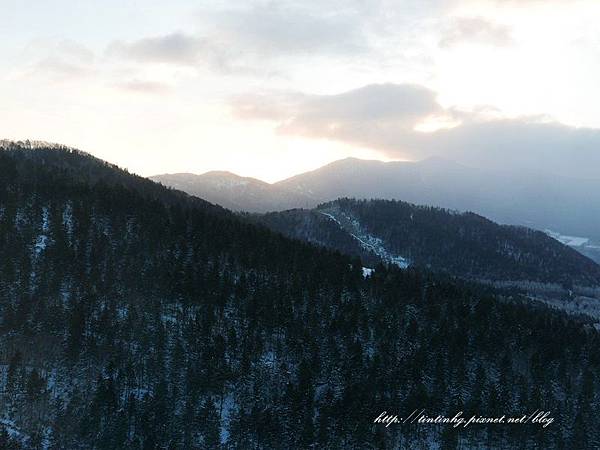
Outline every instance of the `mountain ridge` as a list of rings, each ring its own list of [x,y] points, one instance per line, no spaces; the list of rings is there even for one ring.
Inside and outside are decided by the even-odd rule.
[[[288,236],[313,242],[371,261],[376,260],[404,267],[411,265],[471,279],[521,283],[533,282],[554,283],[567,286],[579,285],[600,288],[600,265],[542,232],[519,226],[500,225],[480,215],[470,212],[461,212],[393,200],[361,200],[342,198],[332,202],[324,203],[311,210],[297,209],[254,216],[257,221]]]
[[[414,162],[365,160],[347,158],[269,185],[269,194],[265,195],[258,189],[242,191],[229,189],[209,190],[200,185],[187,191],[236,211],[265,212],[298,208],[315,208],[318,204],[342,197],[392,199],[462,211],[473,211],[502,224],[521,225],[541,230],[547,230],[568,236],[579,236],[583,238],[571,243],[581,243],[572,247],[600,263],[600,205],[588,193],[600,191],[600,180],[557,177],[543,173],[495,171],[474,168],[449,160],[437,158]]]

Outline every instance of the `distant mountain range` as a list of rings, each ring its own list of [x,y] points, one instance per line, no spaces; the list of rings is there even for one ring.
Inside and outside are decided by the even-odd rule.
[[[177,188],[233,210],[255,212],[278,211],[295,208],[312,208],[321,203],[334,200],[341,197],[393,199],[463,211],[472,211],[500,223],[526,226],[550,233],[588,256],[600,262],[600,204],[594,193],[600,192],[600,180],[563,178],[543,173],[504,171],[500,169],[494,171],[473,168],[440,158],[433,158],[417,162],[387,162],[347,158],[273,184],[250,178],[243,178],[227,172],[212,172],[202,175],[185,174],[159,175],[150,178],[165,185]]]
[[[313,207],[316,201],[302,192],[297,192],[275,184],[270,184],[254,178],[239,176],[230,172],[222,171],[213,171],[200,175],[188,173],[167,174],[150,177],[153,181],[157,181],[166,186],[186,192],[191,195],[197,196],[235,211],[265,212],[289,209],[295,207]]]

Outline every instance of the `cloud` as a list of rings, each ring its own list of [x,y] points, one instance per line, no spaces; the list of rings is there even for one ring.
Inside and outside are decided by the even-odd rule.
[[[75,41],[71,40],[60,40],[56,45],[56,51],[62,54],[67,57],[71,60],[76,61],[81,64],[87,64],[85,65],[93,64],[95,60],[95,56],[94,52],[85,46]]]
[[[274,95],[248,96],[234,99],[231,107],[240,118],[274,121],[279,133],[334,140],[378,150],[391,158],[408,158],[417,160],[433,156],[440,156],[472,165],[516,170],[527,169],[586,178],[600,178],[600,129],[574,128],[540,117],[528,117],[502,119],[485,108],[468,112],[443,107],[438,103],[434,92],[422,86],[402,84],[377,84],[334,95],[304,95],[296,93],[281,93]],[[428,121],[452,122],[452,125],[432,132],[418,132],[419,125]]]
[[[60,57],[48,57],[32,65],[27,73],[32,76],[41,75],[48,76],[55,80],[66,80],[84,77],[90,75],[91,69],[86,66],[72,63],[65,59]]]
[[[461,17],[452,19],[446,29],[445,29],[439,42],[439,46],[446,48],[467,43],[472,43],[499,46],[505,46],[513,43],[513,39],[511,35],[511,29],[507,26],[493,22],[481,17]]]
[[[401,151],[396,142],[402,141],[407,134],[413,133],[413,128],[425,119],[447,114],[436,101],[434,92],[421,86],[408,84],[387,84],[369,85],[336,95],[305,95],[294,93],[284,93],[253,95],[235,98],[232,103],[234,113],[244,119],[263,119],[275,121],[278,133],[342,141],[347,143],[395,152]]]
[[[441,107],[436,102],[434,92],[418,85],[389,83],[368,85],[354,90],[334,95],[305,95],[294,93],[281,93],[243,96],[233,99],[232,104],[236,113],[245,118],[270,119],[281,119],[286,130],[323,130],[336,128],[336,126],[355,126],[361,123],[379,124],[392,123],[406,127],[412,127],[422,118],[440,111]]]
[[[366,37],[363,31],[363,22],[355,9],[341,8],[323,11],[323,5],[315,10],[304,8],[297,4],[281,2],[264,5],[256,5],[246,9],[230,10],[209,14],[203,17],[205,26],[208,21],[211,25],[213,37],[217,40],[241,47],[248,51],[263,55],[278,56],[290,56],[300,54],[355,54],[366,50],[368,46]]]
[[[74,41],[68,40],[57,40],[53,39],[47,40],[36,39],[30,42],[24,49],[21,56],[26,62],[23,68],[16,70],[16,78],[30,78],[46,80],[56,82],[71,81],[91,76],[95,69],[95,54],[86,47]]]
[[[170,86],[164,83],[152,81],[147,81],[134,79],[124,82],[115,84],[115,87],[122,90],[136,93],[149,94],[162,94],[166,93],[170,91]]]
[[[340,10],[326,13],[317,9],[313,11],[293,3],[276,3],[267,5],[255,4],[248,7],[216,11],[212,8],[197,16],[197,29],[193,32],[176,32],[159,36],[153,36],[131,41],[116,41],[109,44],[106,50],[107,56],[137,63],[158,63],[199,68],[204,67],[224,72],[264,72],[269,62],[304,56],[333,55],[355,56],[367,51],[367,39],[362,30],[363,24],[356,12]]]
[[[221,73],[252,73],[252,68],[246,66],[239,50],[233,46],[224,45],[213,39],[182,32],[177,32],[160,36],[145,38],[128,42],[122,41],[117,41],[110,43],[105,52],[108,57],[127,62],[132,62],[142,64],[163,64],[195,69],[209,69]]]
[[[182,33],[174,33],[157,37],[146,38],[131,42],[116,41],[108,47],[107,53],[121,58],[138,62],[162,63],[166,63],[182,65],[196,65],[202,60],[206,50],[206,43],[201,39]]]
[[[429,134],[415,134],[411,136],[410,144],[417,152],[444,156],[478,166],[552,173],[572,177],[600,179],[600,129],[571,127],[556,122],[540,121],[536,118],[524,118],[468,122],[452,129],[442,130]]]

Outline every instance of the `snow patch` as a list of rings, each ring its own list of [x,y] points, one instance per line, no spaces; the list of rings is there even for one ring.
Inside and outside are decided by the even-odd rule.
[[[566,245],[574,247],[579,247],[587,244],[590,240],[589,238],[574,236],[563,235],[558,232],[553,231],[546,228],[545,233],[551,237]]]
[[[234,412],[236,405],[233,395],[230,394],[225,396],[221,405],[220,426],[220,439],[222,444],[224,444],[228,441],[230,433],[232,416]]]
[[[365,230],[357,219],[342,211],[337,211],[338,215],[337,217],[330,213],[319,211],[324,215],[335,221],[340,227],[348,232],[352,237],[358,241],[362,248],[374,253],[387,263],[392,264],[404,269],[410,265],[410,261],[402,256],[393,254],[386,248],[382,239],[371,234]]]
[[[62,223],[66,230],[68,238],[70,243],[71,242],[74,229],[73,216],[73,205],[71,201],[68,201],[65,206],[62,216]]]
[[[2,426],[9,436],[10,438],[18,441],[22,444],[25,444],[29,438],[24,433],[20,432],[18,428],[13,420],[4,419],[0,419],[0,426]]]
[[[350,233],[352,237],[359,241],[359,242],[364,249],[373,251],[377,255],[387,262],[398,266],[401,268],[407,268],[409,265],[409,261],[403,257],[391,254],[385,247],[381,239],[367,233],[362,233],[360,236],[354,233]]]
[[[42,210],[41,233],[37,236],[34,245],[34,256],[37,257],[46,249],[51,240],[47,234],[50,230],[50,213],[48,207],[43,207]]]
[[[44,233],[48,233],[50,228],[50,215],[49,208],[47,207],[43,207],[42,210],[42,232]]]
[[[151,395],[151,391],[149,389],[143,388],[135,388],[130,391],[130,394],[133,395],[136,400],[142,400],[147,396]]]
[[[34,245],[34,248],[35,256],[39,256],[47,247],[49,240],[48,236],[42,234],[42,235],[37,236],[36,241]]]
[[[276,357],[274,352],[270,351],[269,352],[265,352],[260,359],[263,364],[269,367],[275,367],[276,361]]]
[[[323,215],[327,217],[336,223],[341,227],[341,223],[332,215],[328,213],[323,212],[319,212]]]
[[[364,278],[370,277],[373,274],[374,270],[375,269],[364,267],[362,267],[362,273]]]

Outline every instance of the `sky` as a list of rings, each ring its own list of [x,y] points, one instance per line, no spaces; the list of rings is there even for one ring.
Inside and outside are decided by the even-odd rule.
[[[218,1],[156,0],[0,0],[0,139],[35,139],[71,145],[145,176],[164,173],[224,170],[273,182],[345,157],[391,160],[419,160],[433,156],[456,160],[467,165],[515,170],[534,170],[582,178],[600,178],[600,35],[600,2],[593,0],[341,0]]]

